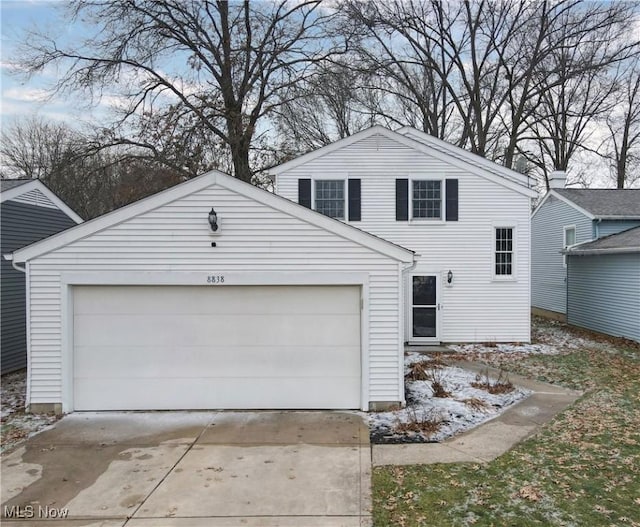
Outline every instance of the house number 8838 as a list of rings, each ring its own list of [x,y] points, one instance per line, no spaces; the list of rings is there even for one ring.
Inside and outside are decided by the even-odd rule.
[[[207,283],[212,284],[220,284],[224,283],[224,276],[222,275],[211,275],[207,276]]]

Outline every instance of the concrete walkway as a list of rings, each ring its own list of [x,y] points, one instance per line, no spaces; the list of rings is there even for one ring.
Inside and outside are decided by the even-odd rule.
[[[582,394],[576,391],[535,381],[509,373],[509,378],[513,384],[531,390],[532,395],[508,409],[499,416],[467,432],[441,443],[390,445],[372,445],[372,461],[374,466],[469,462],[488,462],[508,451],[515,445],[536,432],[541,425],[549,421],[579,398]],[[484,365],[468,362],[455,362],[455,366],[482,374],[488,368]],[[498,370],[488,367],[489,373],[497,376]]]
[[[370,460],[369,433],[362,416],[354,413],[340,412],[151,412],[147,413],[80,413],[67,416],[52,429],[36,436],[19,449],[2,458],[2,526],[77,527],[86,525],[105,527],[147,527],[324,526],[361,527],[370,524]],[[48,521],[65,510],[68,515],[66,520]],[[18,521],[16,513],[26,518]]]

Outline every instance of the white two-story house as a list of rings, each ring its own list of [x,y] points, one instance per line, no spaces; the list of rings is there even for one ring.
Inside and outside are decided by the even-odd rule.
[[[497,342],[530,341],[530,221],[531,199],[536,196],[528,177],[409,127],[394,131],[376,126],[285,163],[272,170],[275,177],[275,193],[417,253],[417,263],[405,275],[400,301],[404,306],[404,339],[407,344],[424,345],[445,342]],[[371,332],[385,332],[385,326],[371,327]]]

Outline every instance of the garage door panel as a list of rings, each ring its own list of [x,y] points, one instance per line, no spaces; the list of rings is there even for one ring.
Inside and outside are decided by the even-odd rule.
[[[268,409],[291,408],[292,400],[296,401],[294,408],[317,409],[327,409],[344,408],[345,401],[359,400],[359,391],[356,387],[359,383],[359,378],[352,377],[336,378],[332,384],[332,389],[327,392],[327,379],[322,377],[254,379],[250,388],[239,389],[238,383],[243,380],[234,378],[213,380],[209,379],[175,378],[165,379],[125,378],[114,382],[110,380],[76,380],[76,410],[144,410],[152,408],[169,410],[196,409],[222,409],[237,408]],[[212,406],[209,401],[202,398],[202,393],[209,393],[218,406]],[[130,398],[130,388],[133,383],[137,386],[136,399]],[[103,398],[106,391],[110,394],[108,401]],[[171,391],[166,388],[167,382],[171,383]]]
[[[78,287],[74,297],[74,312],[86,314],[109,314],[116,313],[134,315],[143,312],[150,315],[163,314],[176,316],[181,315],[235,315],[286,314],[293,313],[314,315],[323,313],[336,315],[353,313],[359,309],[359,297],[353,295],[353,288],[341,286],[305,286],[298,289],[288,288],[286,305],[282,303],[282,287],[189,286],[185,287],[150,286],[127,286],[127,305],[122,304],[122,288],[109,286]],[[309,303],[309,296],[313,296],[315,303]]]
[[[360,330],[360,288],[356,286],[230,286],[218,287],[196,286],[82,286],[74,288],[74,405],[77,410],[272,408],[360,408],[361,365]]]
[[[76,347],[77,355],[75,362],[76,378],[97,379],[108,377],[145,377],[149,378],[166,376],[168,371],[172,372],[171,376],[197,378],[203,376],[203,371],[210,378],[243,377],[332,376],[336,375],[336,363],[340,364],[348,371],[357,371],[360,363],[358,347],[322,347],[318,346],[262,347],[258,346],[233,348],[234,361],[226,360],[229,354],[223,349],[204,347],[179,348],[168,346],[157,347],[153,351],[153,362],[148,360],[150,350],[145,347],[82,347]],[[121,367],[126,363],[126,371]]]
[[[85,346],[97,341],[106,346],[120,346],[129,344],[132,338],[144,345],[152,346],[167,345],[213,345],[217,346],[236,345],[275,345],[287,342],[302,344],[313,343],[317,345],[359,345],[360,315],[335,315],[331,314],[305,315],[291,313],[287,315],[223,315],[214,317],[199,315],[139,315],[115,314],[75,315],[74,320],[76,345]],[[145,332],[140,334],[141,327],[145,327]],[[118,332],[111,329],[118,328]],[[324,330],[331,327],[331,331]]]

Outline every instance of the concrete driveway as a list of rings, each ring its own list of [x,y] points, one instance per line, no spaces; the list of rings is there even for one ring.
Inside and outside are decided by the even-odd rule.
[[[78,413],[65,417],[54,428],[35,437],[2,458],[2,524],[7,526],[52,525],[59,527],[99,526],[104,527],[294,526],[370,526],[370,472],[371,462],[368,430],[360,415],[345,412],[153,412],[149,413]]]

